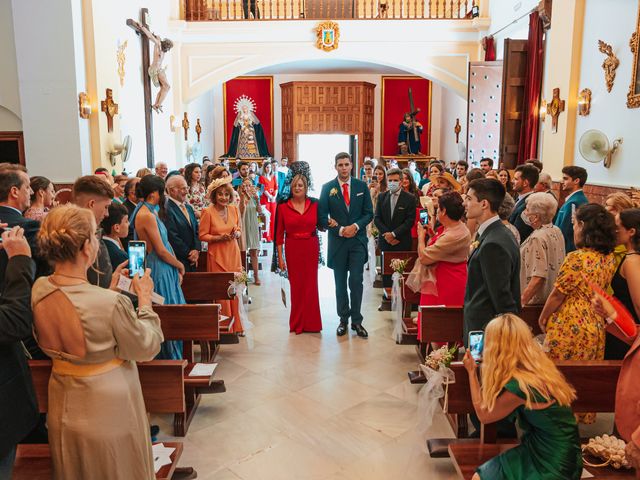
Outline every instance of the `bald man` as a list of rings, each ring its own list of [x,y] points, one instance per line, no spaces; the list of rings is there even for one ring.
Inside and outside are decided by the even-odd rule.
[[[169,241],[172,246],[176,256],[180,262],[184,265],[187,272],[196,270],[201,244],[198,235],[198,226],[196,217],[192,207],[185,201],[188,191],[188,187],[185,179],[180,175],[173,175],[166,181],[166,190],[169,196],[166,207],[167,215],[165,222],[168,232]]]

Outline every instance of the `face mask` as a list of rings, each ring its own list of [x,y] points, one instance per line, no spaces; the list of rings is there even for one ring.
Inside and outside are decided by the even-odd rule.
[[[400,186],[400,182],[398,181],[389,181],[388,183],[388,187],[391,193],[394,193],[398,191]]]
[[[521,218],[526,225],[528,226],[532,226],[532,222],[528,215],[527,215],[525,211],[523,211],[521,215]]]

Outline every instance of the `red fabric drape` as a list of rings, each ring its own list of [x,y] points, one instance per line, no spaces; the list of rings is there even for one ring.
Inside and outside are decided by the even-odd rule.
[[[484,42],[485,56],[484,61],[496,61],[496,55],[495,40],[492,36],[484,37]]]
[[[518,164],[522,164],[528,159],[537,157],[539,126],[539,108],[541,92],[543,63],[544,61],[543,24],[538,12],[534,11],[530,15],[528,41],[527,45],[528,59],[527,72],[525,82],[525,94],[518,155]]]

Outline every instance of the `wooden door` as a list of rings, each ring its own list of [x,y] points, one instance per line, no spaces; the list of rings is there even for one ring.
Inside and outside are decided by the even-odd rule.
[[[25,165],[25,156],[23,132],[15,131],[5,131],[0,133],[0,163],[12,163]]]
[[[525,81],[527,70],[527,40],[521,40],[505,39],[504,46],[503,72],[500,135],[500,164],[507,168],[516,168],[520,141],[521,126],[523,119]]]

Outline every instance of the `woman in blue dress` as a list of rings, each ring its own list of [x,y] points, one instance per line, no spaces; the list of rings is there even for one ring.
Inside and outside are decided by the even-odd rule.
[[[136,185],[136,195],[144,201],[139,203],[132,215],[131,223],[134,227],[134,239],[145,241],[147,250],[146,261],[146,266],[151,269],[151,274],[154,284],[154,291],[163,297],[165,305],[186,304],[180,285],[185,271],[184,265],[177,259],[169,242],[167,230],[162,220],[165,213],[165,182],[157,175],[147,175]],[[156,359],[182,359],[182,341],[165,341]]]

